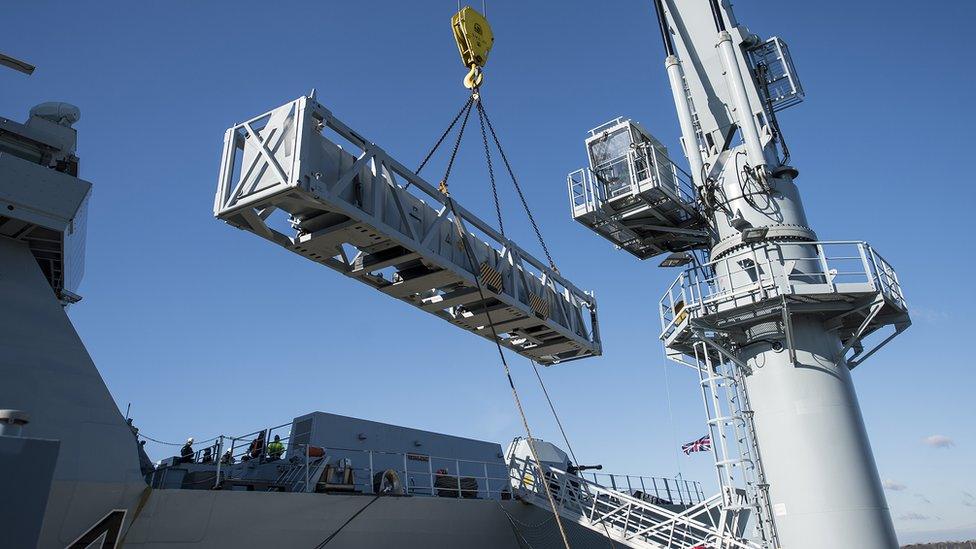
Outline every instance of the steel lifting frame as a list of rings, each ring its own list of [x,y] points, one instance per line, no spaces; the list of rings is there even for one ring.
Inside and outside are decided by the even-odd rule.
[[[227,130],[214,207],[215,217],[242,228],[492,341],[488,316],[497,331],[499,342],[512,351],[547,365],[602,354],[594,298],[499,233],[341,121],[311,97],[302,97]],[[486,298],[482,301],[478,282]]]

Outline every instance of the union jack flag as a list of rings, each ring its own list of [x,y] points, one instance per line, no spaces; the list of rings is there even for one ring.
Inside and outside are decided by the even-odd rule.
[[[693,452],[711,451],[711,442],[710,435],[705,435],[699,439],[689,443],[682,445],[681,450],[687,455]]]

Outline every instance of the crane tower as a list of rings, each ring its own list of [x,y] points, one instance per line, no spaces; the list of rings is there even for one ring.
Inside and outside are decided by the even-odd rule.
[[[666,148],[638,123],[620,118],[591,130],[585,142],[590,166],[568,175],[572,215],[576,220],[642,260],[668,252],[662,266],[684,266],[660,301],[661,335],[669,359],[692,367],[699,375],[719,482],[733,507],[735,490],[746,490],[759,542],[765,547],[812,548],[890,548],[897,543],[849,371],[910,325],[908,310],[894,270],[869,244],[860,241],[822,242],[808,223],[777,114],[804,98],[786,43],[777,37],[761,39],[735,20],[728,0],[654,0],[688,171],[670,162]],[[884,328],[888,335],[874,337],[870,346],[864,338]]]

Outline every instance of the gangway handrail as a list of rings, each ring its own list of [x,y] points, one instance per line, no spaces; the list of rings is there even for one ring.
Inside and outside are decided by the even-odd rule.
[[[583,471],[575,475],[606,487],[607,482],[601,482],[601,477],[607,478],[610,488],[620,491],[625,491],[631,495],[640,492],[649,496],[653,496],[663,502],[681,505],[691,505],[699,503],[705,499],[704,494],[698,481],[673,478],[600,472],[587,472]],[[618,482],[627,483],[623,484],[618,486]],[[635,486],[635,482],[640,484]]]
[[[647,502],[626,493],[609,488],[549,465],[541,464],[542,475],[538,474],[539,468],[533,461],[513,456],[509,464],[513,488],[520,497],[541,506],[548,505],[537,486],[540,476],[549,484],[557,502],[557,510],[561,515],[597,532],[633,547],[642,548],[667,548],[676,537],[683,541],[682,546],[711,543],[716,547],[744,549],[753,549],[758,546],[744,539],[737,538],[727,524],[715,524],[712,512],[720,509],[724,498],[720,493],[678,512]],[[719,511],[719,521],[727,521],[729,516]],[[712,524],[694,519],[699,516]]]

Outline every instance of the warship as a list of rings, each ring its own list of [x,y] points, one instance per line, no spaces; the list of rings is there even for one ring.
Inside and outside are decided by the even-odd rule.
[[[633,119],[617,118],[590,130],[584,141],[589,166],[567,175],[571,217],[640,261],[666,255],[660,266],[681,268],[657,304],[666,357],[698,374],[708,433],[688,450],[712,452],[719,492],[709,497],[698,482],[684,479],[612,474],[578,462],[567,439],[559,444],[532,436],[505,358],[517,354],[549,368],[602,354],[596,298],[556,270],[479,94],[493,39],[487,19],[469,6],[451,18],[470,96],[416,171],[349,126],[311,93],[230,126],[225,133],[213,209],[216,219],[340,273],[427,313],[494,343],[525,431],[504,444],[315,411],[251,432],[188,442],[177,455],[148,457],[140,431],[120,412],[65,310],[79,302],[78,287],[84,272],[85,226],[93,184],[83,179],[76,150],[79,109],[67,103],[43,103],[32,108],[25,123],[0,117],[0,486],[5,547],[409,547],[856,548],[896,548],[894,532],[849,372],[911,324],[895,270],[867,242],[821,242],[807,222],[778,112],[801,102],[804,94],[784,40],[758,37],[737,21],[727,0],[654,0],[687,170],[674,163],[663,143]],[[514,183],[546,258],[535,257],[494,226],[455,201],[448,186],[451,167],[472,112],[479,121],[493,187],[491,144]],[[455,143],[444,176],[433,185],[419,173],[444,141]],[[31,65],[3,55],[0,64],[30,74]]]

